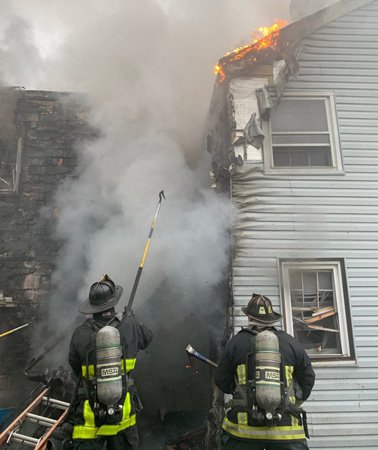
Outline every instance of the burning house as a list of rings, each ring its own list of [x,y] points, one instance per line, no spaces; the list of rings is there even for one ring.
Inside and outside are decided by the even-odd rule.
[[[377,82],[378,2],[370,0],[344,0],[280,29],[280,23],[270,29],[266,36],[223,57],[216,67],[217,79],[209,116],[208,150],[213,158],[212,185],[216,190],[229,192],[238,215],[232,229],[232,271],[231,275],[232,305],[230,325],[235,332],[248,323],[241,310],[254,292],[268,295],[283,315],[283,328],[302,343],[313,361],[317,377],[314,391],[307,404],[312,449],[350,448],[362,450],[376,448],[378,395],[377,376],[378,320],[377,197],[378,137],[376,128],[378,99]]]
[[[207,146],[212,156],[212,186],[216,191],[229,193],[238,215],[232,229],[231,302],[226,326],[228,289],[222,281],[225,250],[226,208],[201,194],[202,205],[196,210],[198,195],[189,187],[192,180],[183,169],[178,177],[176,167],[184,166],[169,139],[162,139],[152,126],[147,140],[140,139],[141,129],[129,127],[132,143],[126,152],[123,139],[103,143],[106,148],[99,158],[105,164],[107,148],[118,145],[127,158],[116,156],[104,171],[122,180],[127,164],[160,184],[161,179],[182,178],[170,220],[166,220],[165,248],[158,255],[169,255],[170,271],[155,271],[157,283],[137,311],[142,317],[153,318],[155,339],[148,354],[138,363],[137,376],[146,415],[157,416],[160,426],[149,429],[147,449],[164,442],[157,437],[171,413],[176,414],[176,430],[187,430],[205,417],[211,402],[211,368],[199,364],[191,368],[184,353],[188,342],[215,360],[224,327],[235,332],[247,323],[240,311],[254,292],[268,295],[284,316],[283,327],[302,341],[316,368],[318,383],[307,406],[312,449],[351,448],[362,450],[376,447],[378,396],[377,380],[378,315],[377,290],[378,260],[376,252],[378,214],[376,173],[378,136],[375,131],[378,99],[377,82],[378,0],[345,0],[287,26],[283,21],[261,31],[255,42],[222,57],[216,67],[217,80],[211,105]],[[14,88],[2,91],[0,135],[0,332],[25,324],[12,342],[0,339],[0,405],[14,406],[29,389],[21,370],[37,348],[33,326],[46,318],[57,256],[62,244],[53,231],[62,211],[54,207],[54,195],[64,180],[79,179],[77,149],[81,142],[94,139],[96,132],[87,124],[85,103],[79,96]],[[141,223],[120,220],[121,225],[127,224],[129,237],[110,228],[103,233],[110,241],[114,255],[106,261],[121,271],[126,287],[132,285],[134,267],[130,259],[139,257],[137,237]],[[109,185],[119,196],[127,190],[129,213],[139,208],[128,191],[132,181],[139,188],[137,175],[125,184]],[[203,441],[203,430],[183,436],[172,448],[185,448],[189,442]],[[78,282],[74,282],[75,301],[67,308],[63,294],[56,303],[62,303],[61,316],[77,307]],[[293,18],[305,16],[304,3],[320,3],[292,1]],[[121,255],[119,235],[127,244],[127,266]],[[109,203],[113,214],[124,213],[122,202]],[[103,181],[99,167],[89,174]],[[87,198],[77,205],[72,197],[73,209],[81,209]],[[89,215],[90,224],[103,217]],[[156,177],[159,158],[162,178]],[[138,149],[144,158],[132,158]],[[99,251],[100,238],[92,239]],[[215,230],[214,221],[225,223]],[[193,412],[194,421],[184,413]],[[140,197],[146,199],[148,188]],[[194,216],[185,215],[192,208]],[[203,232],[203,239],[193,239]]]

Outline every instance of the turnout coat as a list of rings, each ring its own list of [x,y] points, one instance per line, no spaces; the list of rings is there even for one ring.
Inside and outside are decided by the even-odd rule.
[[[292,414],[286,411],[278,426],[263,426],[253,419],[244,408],[232,407],[226,414],[222,427],[225,432],[235,438],[249,440],[271,441],[278,442],[303,441],[305,437],[303,426]],[[285,375],[289,398],[289,401],[295,404],[297,400],[304,401],[309,397],[315,381],[315,374],[307,353],[293,337],[282,331],[270,327],[266,328],[277,335],[279,342],[279,349],[284,366]],[[253,379],[253,373],[247,373],[246,360],[247,355],[251,353],[255,336],[262,329],[255,327],[243,329],[227,343],[216,372],[215,380],[216,384],[224,393],[233,394],[237,399],[237,392],[235,392],[236,382],[242,387],[246,388],[248,381]],[[301,395],[295,395],[295,381],[300,387]]]
[[[123,405],[122,414],[122,420],[118,423],[109,425],[99,423],[94,414],[91,393],[89,388],[90,382],[94,377],[94,351],[87,353],[93,346],[97,330],[103,326],[108,325],[116,327],[119,331],[124,352],[122,360],[122,372],[130,375],[131,371],[135,368],[138,351],[146,348],[152,340],[152,334],[149,329],[135,319],[133,315],[119,318],[118,315],[109,321],[96,321],[92,319],[88,319],[74,331],[70,344],[69,357],[69,362],[75,375],[80,378],[79,387],[74,403],[73,424],[73,439],[93,439],[100,437],[113,436],[122,431],[130,429],[136,425],[136,413],[140,404],[134,384],[130,377],[128,389],[124,390],[121,400]]]

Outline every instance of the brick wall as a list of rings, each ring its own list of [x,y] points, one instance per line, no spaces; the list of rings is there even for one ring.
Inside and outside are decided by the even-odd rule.
[[[73,176],[77,161],[75,145],[78,140],[88,138],[92,133],[85,121],[85,109],[81,97],[55,92],[13,90],[7,91],[7,95],[12,96],[14,131],[16,138],[22,137],[21,166],[18,192],[0,192],[0,291],[8,299],[7,306],[0,300],[0,333],[27,322],[40,319],[46,310],[44,306],[48,296],[54,262],[59,243],[51,237],[57,212],[52,201],[57,188],[67,176]],[[29,343],[34,326],[30,326],[12,335],[0,339],[0,407],[11,406],[24,393],[18,388],[16,393],[9,390],[14,385],[20,386],[23,381],[22,368],[29,359]]]

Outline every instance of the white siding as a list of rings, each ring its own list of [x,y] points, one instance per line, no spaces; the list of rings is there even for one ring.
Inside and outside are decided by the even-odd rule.
[[[378,0],[368,6],[348,15],[325,27],[305,41],[299,59],[301,69],[297,78],[289,80],[286,89],[331,91],[335,93],[343,161],[345,175],[316,176],[264,175],[261,166],[247,164],[234,175],[232,181],[232,199],[239,209],[239,217],[234,229],[233,289],[235,305],[235,328],[247,323],[239,308],[248,302],[253,291],[270,297],[278,310],[280,303],[279,275],[276,261],[280,258],[345,258],[358,365],[354,367],[316,368],[317,380],[315,389],[306,407],[309,413],[311,440],[310,447],[314,449],[352,449],[357,450],[378,449],[378,127]]]

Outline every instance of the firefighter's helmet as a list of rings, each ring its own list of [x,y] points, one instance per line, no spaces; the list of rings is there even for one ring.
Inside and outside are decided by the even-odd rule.
[[[281,318],[280,314],[273,311],[272,304],[271,300],[267,297],[263,295],[254,293],[251,299],[246,307],[241,308],[243,313],[250,317],[255,321],[264,324],[269,324],[273,323],[277,321]]]
[[[110,278],[107,274],[106,274],[101,277],[99,281],[95,282],[90,288],[89,295],[87,299],[79,308],[79,312],[86,314],[92,314],[101,312],[109,309],[115,306],[118,302],[122,294],[123,290],[121,286],[115,284]]]

